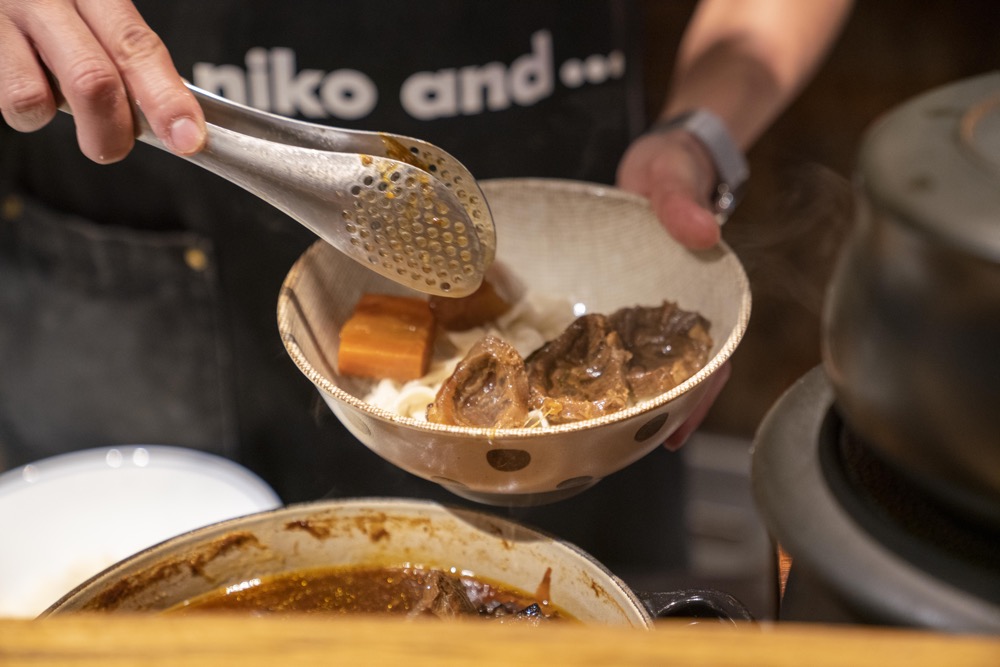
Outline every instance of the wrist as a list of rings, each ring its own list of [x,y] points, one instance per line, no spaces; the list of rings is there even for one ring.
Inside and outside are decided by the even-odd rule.
[[[730,135],[723,122],[713,113],[705,109],[696,109],[654,123],[646,133],[683,132],[696,147],[695,151],[703,162],[706,158],[713,175],[709,202],[719,224],[723,224],[733,211],[740,200],[749,174],[749,168],[742,152]]]

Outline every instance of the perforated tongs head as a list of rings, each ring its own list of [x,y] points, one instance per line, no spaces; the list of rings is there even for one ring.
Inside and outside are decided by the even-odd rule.
[[[209,128],[206,148],[187,159],[261,197],[352,258],[388,278],[420,292],[457,297],[475,292],[495,254],[495,229],[488,205],[475,179],[461,163],[440,148],[420,140],[385,133],[354,131],[289,119],[232,102],[189,85],[204,110]],[[139,140],[163,148],[139,113]]]

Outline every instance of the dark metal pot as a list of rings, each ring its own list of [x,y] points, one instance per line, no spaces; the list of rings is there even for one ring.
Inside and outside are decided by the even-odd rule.
[[[849,425],[880,455],[949,507],[1000,528],[1000,73],[993,73],[932,90],[892,111],[870,129],[863,142],[857,174],[856,225],[845,246],[829,286],[824,317],[824,366],[834,386],[837,406]]]

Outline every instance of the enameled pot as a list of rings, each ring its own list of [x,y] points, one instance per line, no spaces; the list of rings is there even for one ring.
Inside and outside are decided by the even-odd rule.
[[[857,223],[844,248],[829,287],[824,318],[823,352],[825,369],[834,386],[837,406],[847,422],[876,452],[945,505],[1000,529],[1000,73],[993,73],[933,90],[893,110],[870,129],[862,145],[857,176]]]
[[[455,508],[427,501],[373,498],[316,502],[290,506],[226,521],[175,537],[116,564],[69,593],[47,610],[44,616],[83,611],[124,612],[153,612],[167,609],[197,595],[264,576],[321,567],[353,566],[417,566],[466,572],[533,594],[550,571],[550,602],[583,623],[650,628],[654,617],[674,616],[728,621],[752,621],[752,616],[740,602],[720,591],[691,590],[638,595],[591,557],[575,547],[520,524],[478,511]]]

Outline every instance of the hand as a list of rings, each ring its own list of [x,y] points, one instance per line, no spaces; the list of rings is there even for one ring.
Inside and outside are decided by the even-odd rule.
[[[617,183],[620,188],[647,197],[655,214],[670,234],[686,247],[700,249],[712,247],[720,240],[720,228],[715,216],[709,209],[708,197],[716,178],[713,164],[705,148],[688,133],[681,131],[644,134],[634,141],[624,154],[617,171]]]
[[[714,246],[721,238],[719,223],[708,207],[708,195],[715,182],[714,167],[705,149],[684,131],[641,135],[628,149],[619,165],[617,176],[618,187],[647,197],[653,210],[668,232],[682,244],[693,249],[704,249]],[[702,422],[725,385],[732,371],[728,361],[707,380],[706,392],[688,419],[664,442],[664,447],[672,451],[678,450]]]
[[[182,82],[162,41],[144,21],[129,0],[0,0],[0,44],[3,50],[0,71],[0,110],[6,122],[17,131],[33,132],[50,123],[63,97],[73,112],[79,146],[87,157],[99,163],[113,163],[125,157],[134,145],[132,102],[141,109],[157,137],[172,151],[183,156],[198,152],[205,143],[204,117],[196,100]],[[50,76],[59,84],[55,88]]]
[[[730,362],[727,360],[718,370],[705,380],[706,386],[705,393],[695,408],[685,421],[667,438],[663,445],[667,450],[676,451],[680,449],[690,436],[700,425],[704,420],[729,379],[731,372]]]

